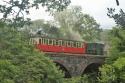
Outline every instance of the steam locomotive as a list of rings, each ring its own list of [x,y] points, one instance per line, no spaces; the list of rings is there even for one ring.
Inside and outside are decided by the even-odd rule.
[[[35,44],[36,48],[40,50],[40,51],[47,52],[61,53],[65,53],[78,54],[86,54],[99,55],[103,55],[104,53],[104,44],[100,43],[88,43],[80,41],[66,40],[60,39],[56,39],[41,37],[33,37],[35,38],[30,38],[30,44]]]

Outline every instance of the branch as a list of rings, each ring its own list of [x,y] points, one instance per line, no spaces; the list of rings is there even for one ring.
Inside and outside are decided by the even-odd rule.
[[[14,5],[8,2],[3,0],[3,2],[8,3],[6,4]]]
[[[17,18],[22,9],[19,7],[20,8],[16,16],[16,18]],[[20,7],[24,2],[26,0],[22,0],[21,5],[20,3]]]
[[[119,1],[117,0],[116,1],[117,6],[119,6]]]

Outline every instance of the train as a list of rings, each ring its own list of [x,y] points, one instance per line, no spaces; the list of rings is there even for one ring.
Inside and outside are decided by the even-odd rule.
[[[84,54],[99,55],[104,55],[104,44],[100,43],[91,43],[80,41],[68,40],[62,39],[58,39],[43,37],[34,37],[30,38],[30,44],[34,44],[36,47],[38,49],[43,52],[48,52],[59,53],[63,53],[78,54]]]

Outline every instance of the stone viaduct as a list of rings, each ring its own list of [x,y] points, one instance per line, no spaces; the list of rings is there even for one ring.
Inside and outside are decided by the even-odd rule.
[[[58,53],[45,53],[53,60],[54,64],[55,62],[58,67],[59,65],[59,68],[65,72],[65,76],[66,78],[69,77],[80,76],[86,73],[97,72],[98,72],[98,68],[103,64],[104,64],[104,61],[106,57],[105,55],[96,55],[80,54],[74,54]]]

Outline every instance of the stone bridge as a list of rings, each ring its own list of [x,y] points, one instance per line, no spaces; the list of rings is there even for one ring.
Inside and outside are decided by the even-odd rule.
[[[74,54],[58,53],[45,53],[53,60],[54,64],[55,62],[58,67],[59,65],[59,68],[65,72],[65,77],[69,77],[80,76],[86,73],[97,72],[98,72],[98,68],[103,64],[104,64],[104,59],[105,61],[106,56],[102,55],[96,55],[80,54]]]

